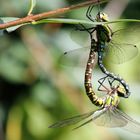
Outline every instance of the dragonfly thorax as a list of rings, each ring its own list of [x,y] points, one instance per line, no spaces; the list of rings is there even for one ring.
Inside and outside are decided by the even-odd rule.
[[[116,91],[115,91],[112,93],[111,91],[110,95],[107,96],[105,103],[105,107],[109,107],[107,106],[111,107],[109,106],[116,107],[117,107],[119,103],[120,100],[119,99],[118,95]]]
[[[102,25],[97,25],[96,29],[97,35],[97,40],[99,40],[101,42],[110,42],[112,35],[112,31],[109,27],[108,25],[100,24]],[[99,22],[105,22],[109,21],[108,16],[107,14],[99,12],[96,17],[96,21]]]
[[[111,41],[112,37],[112,30],[108,27],[110,26],[104,25],[97,25],[96,30],[97,42],[100,42],[100,44],[104,44]]]

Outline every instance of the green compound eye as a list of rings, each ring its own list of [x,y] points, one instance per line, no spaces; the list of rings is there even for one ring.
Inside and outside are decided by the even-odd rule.
[[[96,17],[96,21],[101,22],[105,22],[109,21],[108,15],[104,13],[99,12]]]
[[[117,88],[117,92],[122,98],[125,94],[126,96],[126,91],[124,87],[121,85]]]

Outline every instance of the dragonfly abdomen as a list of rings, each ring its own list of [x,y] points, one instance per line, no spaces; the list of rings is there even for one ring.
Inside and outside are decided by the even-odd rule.
[[[90,83],[86,83],[86,80],[85,83],[85,87],[87,95],[93,104],[97,106],[101,106],[105,103],[104,102],[102,98],[98,98],[92,88],[92,84]]]
[[[125,89],[125,92],[123,91],[124,92],[118,91],[119,96],[123,97],[128,98],[130,94],[129,87],[129,85],[123,80],[125,79],[121,79],[123,78],[117,76],[113,73],[111,73],[104,67],[103,62],[103,57],[102,52],[98,52],[98,64],[103,73],[104,73],[109,77],[113,78],[113,81],[117,80],[118,81],[122,84]]]
[[[97,106],[102,106],[104,101],[103,100],[102,98],[98,98],[93,90],[92,83],[91,84],[92,74],[93,68],[96,63],[95,57],[96,59],[96,52],[95,54],[94,49],[91,49],[89,56],[89,57],[86,68],[85,75],[85,87],[86,93],[89,98],[91,101],[91,102]]]

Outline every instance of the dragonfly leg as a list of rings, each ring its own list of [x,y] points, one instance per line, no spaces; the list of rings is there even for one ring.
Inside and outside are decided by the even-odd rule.
[[[105,86],[103,84],[106,79],[108,76],[106,76],[104,77],[99,79],[98,82],[100,84],[98,88],[98,91],[105,91],[105,92],[110,90]],[[104,90],[100,88],[103,87],[104,87]]]
[[[126,95],[126,91],[124,89],[126,88],[122,87],[121,89],[120,85],[121,85],[120,81],[116,87],[113,87],[113,83],[115,80],[116,79],[108,78],[108,81],[112,90],[113,88],[117,89],[118,96],[128,98]]]
[[[84,24],[79,24],[81,27],[74,25],[76,30],[82,31],[86,31],[90,34],[91,34],[96,30],[95,27],[92,27],[88,28],[83,25]]]
[[[94,6],[92,5],[90,5],[87,10],[86,15],[86,17],[90,20],[94,22],[96,20],[92,17],[91,12],[92,11]]]
[[[113,79],[109,77],[108,78],[108,82],[111,88],[113,88],[113,82],[115,81],[114,77]]]
[[[113,84],[115,81],[115,79],[114,78],[108,77],[108,82],[110,86],[111,89],[113,89]],[[121,83],[118,83],[117,87],[119,87]]]
[[[93,38],[93,33],[96,29],[96,27],[94,27],[88,28],[83,25],[84,24],[78,24],[82,27],[75,26],[76,28],[76,30],[83,31],[87,31],[89,34],[92,41],[94,40],[95,43],[95,40]]]

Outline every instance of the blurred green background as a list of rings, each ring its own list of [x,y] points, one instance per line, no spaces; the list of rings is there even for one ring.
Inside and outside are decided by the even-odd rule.
[[[79,140],[77,139],[84,140],[86,139],[91,140],[139,140],[140,136],[129,133],[120,129],[109,129],[102,127],[95,126],[94,122],[74,131],[70,131],[72,127],[68,127],[57,129],[49,129],[48,126],[57,121],[77,114],[81,114],[89,111],[95,108],[86,96],[84,89],[84,69],[77,66],[73,67],[62,67],[58,60],[63,54],[63,52],[75,49],[84,46],[81,46],[72,40],[71,36],[71,32],[75,27],[71,25],[57,24],[42,24],[33,26],[33,25],[24,26],[13,32],[4,34],[0,39],[1,44],[0,45],[0,140]],[[120,75],[130,84],[131,94],[130,99],[121,99],[120,108],[129,115],[140,121],[140,108],[139,110],[140,102],[140,58],[139,53],[135,58],[121,65],[111,65],[110,60],[106,61],[106,65],[109,70]],[[140,19],[140,0],[113,0],[101,6],[111,19],[126,18]],[[4,0],[0,0],[0,17],[22,17],[26,16],[29,7],[28,0]],[[33,14],[38,13],[68,6],[82,1],[78,0],[76,2],[73,0],[53,0],[49,1],[43,0],[37,0],[37,4]],[[66,13],[60,17],[80,19],[86,19],[85,14],[87,7]],[[122,23],[113,27],[117,29],[120,26],[129,28],[135,24]],[[94,78],[97,79],[102,75],[97,67],[94,72]],[[95,7],[93,13],[95,16],[98,11],[98,7]],[[135,34],[134,38],[140,36]],[[98,84],[93,81],[94,85]]]

